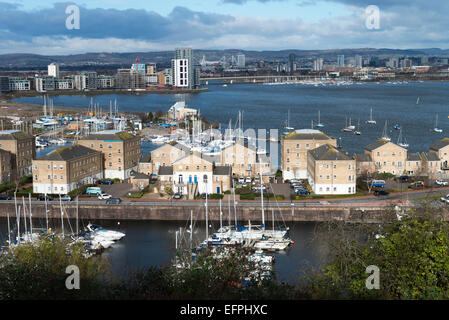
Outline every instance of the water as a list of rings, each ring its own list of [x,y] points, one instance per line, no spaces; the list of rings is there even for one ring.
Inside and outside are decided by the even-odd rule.
[[[126,236],[102,254],[107,257],[111,264],[112,271],[118,276],[126,276],[127,272],[151,266],[169,266],[175,252],[175,232],[181,227],[185,229],[189,223],[185,221],[121,221],[105,220],[103,221],[92,221],[106,228],[125,232]],[[325,248],[318,238],[315,238],[314,234],[316,223],[296,223],[288,223],[290,237],[295,243],[287,252],[275,254],[274,270],[279,280],[294,283],[306,270],[323,266],[326,260],[326,252]],[[199,222],[194,228],[194,241],[205,240],[205,225]],[[7,222],[5,218],[0,218],[0,233],[4,241],[7,236]],[[50,225],[54,231],[60,230],[60,220],[51,220]],[[43,220],[34,219],[33,224],[35,228],[46,224]],[[213,227],[218,228],[220,224],[215,222]],[[75,228],[74,221],[70,221],[74,230]],[[11,225],[15,223],[15,219],[11,219]],[[66,231],[71,230],[66,224]],[[272,227],[268,223],[267,228]],[[187,241],[190,235],[186,235]],[[87,220],[82,222],[86,224]]]
[[[288,111],[290,108],[290,126],[297,128],[310,128],[312,119],[317,124],[319,109],[321,113],[321,121],[326,126],[321,130],[336,138],[342,137],[342,146],[350,153],[361,153],[365,146],[373,142],[382,135],[385,120],[388,120],[388,132],[393,142],[397,141],[399,131],[392,128],[397,122],[403,127],[403,134],[410,146],[409,150],[413,152],[427,151],[430,145],[444,136],[449,128],[449,82],[410,82],[406,84],[370,83],[336,86],[274,85],[236,83],[223,88],[220,84],[209,84],[209,93],[173,95],[166,94],[128,95],[100,95],[94,97],[94,102],[99,103],[105,111],[109,111],[109,101],[117,98],[119,111],[152,112],[159,110],[167,111],[175,101],[186,100],[189,107],[197,108],[210,121],[218,120],[223,129],[227,127],[231,118],[235,125],[239,109],[243,111],[243,128],[252,128],[281,129],[286,123]],[[55,106],[86,109],[90,102],[90,96],[58,96],[54,98]],[[355,127],[360,117],[362,136],[341,132],[350,117]],[[24,103],[43,104],[42,97],[23,97],[13,101]],[[436,114],[438,114],[438,124],[444,131],[440,134],[432,132]],[[373,108],[373,118],[377,121],[377,125],[368,125],[363,122],[369,118],[370,108]],[[418,96],[421,100],[416,104]]]

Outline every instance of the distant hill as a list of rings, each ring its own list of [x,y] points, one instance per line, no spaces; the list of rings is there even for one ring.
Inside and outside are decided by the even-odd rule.
[[[24,53],[6,54],[0,55],[0,68],[22,70],[28,68],[32,69],[41,68],[45,68],[50,62],[56,62],[60,64],[62,70],[85,66],[96,67],[106,66],[129,67],[135,60],[137,56],[142,63],[154,62],[162,66],[169,66],[170,61],[174,53],[173,51],[156,51],[154,52],[103,53],[90,53],[71,55],[41,55]],[[356,55],[369,56],[384,56],[399,55],[406,56],[429,55],[442,56],[449,55],[449,49],[430,48],[426,49],[407,49],[403,50],[399,49],[373,48],[361,48],[357,49],[312,50],[300,50],[296,49],[275,51],[252,51],[236,49],[216,50],[194,50],[195,62],[199,62],[203,55],[210,61],[214,61],[218,60],[223,56],[229,56],[244,53],[248,61],[261,60],[269,61],[284,60],[288,59],[289,54],[294,53],[297,58],[310,58],[317,57],[330,58],[342,54],[348,57]]]

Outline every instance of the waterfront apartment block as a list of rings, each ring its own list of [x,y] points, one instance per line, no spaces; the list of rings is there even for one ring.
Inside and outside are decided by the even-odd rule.
[[[103,178],[103,166],[102,153],[78,144],[73,145],[57,149],[44,156],[39,159],[33,161],[33,192],[45,194],[65,194],[86,184],[92,184]]]
[[[449,172],[449,138],[446,137],[436,142],[430,146],[429,151],[431,153],[435,153],[438,157],[440,159],[441,163],[440,167],[442,171],[447,172]]]
[[[202,155],[196,152],[184,157],[173,163],[173,166],[163,166],[159,168],[158,174],[162,188],[170,187],[176,193],[187,195],[188,199],[193,199],[195,195],[207,193],[209,194],[216,193],[220,194],[231,189],[232,177],[232,168],[229,166],[216,166],[214,163],[214,158]]]
[[[406,149],[387,140],[383,139],[379,139],[371,144],[365,147],[365,154],[369,155],[374,163],[376,172],[383,173],[390,173],[397,176],[407,172],[406,168],[407,154],[407,149]]]
[[[32,161],[35,157],[35,138],[30,134],[16,130],[6,130],[4,131],[0,131],[0,149],[1,149],[11,152],[11,178],[13,181],[19,179],[32,173],[31,167]]]
[[[172,120],[198,120],[198,110],[191,108],[187,108],[185,102],[183,101],[178,101],[180,102],[177,102],[168,110],[167,114],[169,119]]]
[[[158,168],[165,166],[172,166],[174,162],[187,155],[190,154],[190,148],[182,144],[175,142],[169,142],[151,152],[151,162],[153,166],[155,174],[160,169]]]
[[[330,144],[325,144],[317,148],[308,151],[307,166],[309,181],[313,191],[316,194],[356,194],[356,161],[349,156],[347,152]]]
[[[308,151],[312,150],[326,144],[336,146],[337,142],[335,138],[329,136],[318,130],[310,129],[303,129],[290,132],[289,134],[281,138],[281,168],[283,172],[283,179],[304,179],[308,178],[308,171],[307,167],[308,163]]]
[[[131,170],[137,171],[139,160],[141,156],[141,144],[140,137],[136,136],[124,131],[111,130],[99,131],[101,132],[94,133],[82,138],[78,142],[78,144],[99,151],[103,154],[103,165],[105,178],[118,178],[122,180],[129,179]]]
[[[151,177],[153,174],[153,165],[151,161],[151,155],[141,155],[141,157],[139,161],[138,170],[139,173],[142,173],[147,175]]]
[[[10,152],[2,149],[0,149],[0,184],[4,184],[10,182],[12,177],[11,163],[12,155]]]

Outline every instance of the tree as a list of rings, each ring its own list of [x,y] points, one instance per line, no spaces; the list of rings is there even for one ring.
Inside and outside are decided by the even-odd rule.
[[[414,211],[400,221],[395,221],[383,224],[382,228],[376,230],[376,226],[349,226],[352,230],[348,233],[349,227],[340,223],[329,230],[327,239],[333,256],[332,261],[322,272],[313,276],[308,289],[315,297],[326,298],[344,298],[369,299],[373,298],[390,299],[449,299],[449,224],[436,212],[431,212],[426,208],[422,211]],[[366,268],[371,265],[377,266],[380,271],[380,290],[367,290],[366,285],[367,275]]]

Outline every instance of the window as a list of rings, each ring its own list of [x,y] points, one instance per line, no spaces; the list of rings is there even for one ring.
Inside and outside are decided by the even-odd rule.
[[[63,170],[64,168],[64,166],[62,165],[60,165],[60,170]]]
[[[111,152],[110,154],[109,152],[108,157],[111,158],[112,156]]]
[[[289,157],[288,159],[287,157],[287,163],[291,162],[290,161]]]
[[[337,164],[334,164],[334,168],[335,170],[337,166],[335,165]]]
[[[112,166],[112,162],[109,162],[109,166],[111,167]]]
[[[103,148],[103,144],[100,144],[100,148]]]
[[[63,176],[61,174],[60,179],[63,180]]]
[[[34,180],[38,180],[38,176],[36,174],[34,177]]]
[[[300,148],[300,144],[296,144],[296,148]]]
[[[108,148],[111,149],[112,147],[111,143],[110,145],[109,143]]]
[[[206,183],[207,183],[208,179],[207,175],[204,175],[203,178],[203,182]]]
[[[288,149],[286,150],[288,155],[290,153],[290,149],[286,148]]]
[[[308,144],[306,144],[306,148],[309,148],[310,145]]]

